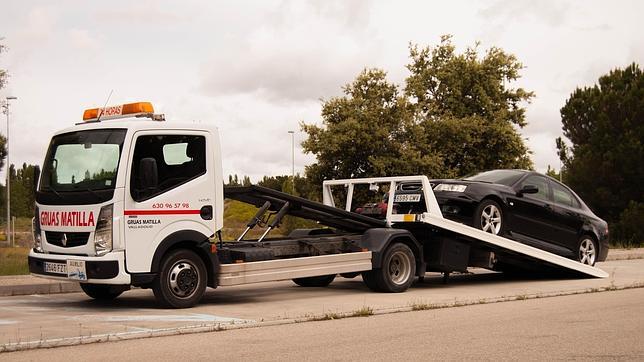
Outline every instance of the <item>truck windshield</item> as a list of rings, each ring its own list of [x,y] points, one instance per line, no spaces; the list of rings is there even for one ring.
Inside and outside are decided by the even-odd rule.
[[[126,132],[126,129],[102,129],[73,132],[55,136],[51,141],[43,167],[43,171],[40,183],[40,192],[52,192],[59,195],[63,192],[92,192],[104,190],[114,190],[120,157]]]

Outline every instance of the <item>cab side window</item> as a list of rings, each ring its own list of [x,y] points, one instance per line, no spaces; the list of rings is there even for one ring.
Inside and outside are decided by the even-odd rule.
[[[554,200],[556,204],[572,207],[578,208],[579,205],[575,197],[571,192],[561,185],[553,182],[551,184],[553,191]]]
[[[146,200],[187,182],[206,173],[205,137],[190,135],[147,135],[138,137],[135,146],[132,165],[130,184],[130,192],[133,199],[138,202]]]
[[[538,187],[538,192],[534,194],[526,194],[525,196],[534,198],[545,201],[548,201],[548,180],[544,177],[534,175],[528,177],[522,182],[520,187],[522,188],[526,185],[532,185]]]

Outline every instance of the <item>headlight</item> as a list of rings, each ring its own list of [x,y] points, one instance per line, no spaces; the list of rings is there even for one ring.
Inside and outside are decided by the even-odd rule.
[[[35,216],[32,220],[32,226],[33,246],[33,251],[38,252],[42,253],[43,251],[42,246],[41,231],[39,217],[39,211],[38,207],[35,207]]]
[[[100,211],[94,236],[94,239],[96,255],[100,256],[112,251],[113,221],[113,203],[102,207]]]
[[[444,191],[459,192],[463,192],[465,191],[467,187],[466,185],[450,184],[438,184],[434,189],[434,191]]]

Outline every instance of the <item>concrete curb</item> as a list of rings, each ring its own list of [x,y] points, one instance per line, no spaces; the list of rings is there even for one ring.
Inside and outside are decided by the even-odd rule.
[[[36,281],[33,283],[27,284],[5,285],[0,285],[0,297],[25,295],[42,294],[72,293],[81,291],[80,285],[77,283],[66,282],[44,283]]]
[[[74,293],[81,291],[80,285],[74,282],[60,281],[53,281],[27,275],[20,276],[0,276],[0,297],[25,295],[42,294]],[[606,261],[626,260],[639,259],[644,259],[644,248],[636,248],[632,249],[611,249]]]

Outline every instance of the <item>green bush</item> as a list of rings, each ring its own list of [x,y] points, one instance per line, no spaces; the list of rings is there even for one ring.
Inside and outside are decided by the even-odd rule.
[[[618,244],[626,246],[640,246],[644,240],[644,203],[639,203],[634,201],[630,201],[627,207],[620,215],[619,220],[612,228],[612,233],[611,238],[614,244]]]

